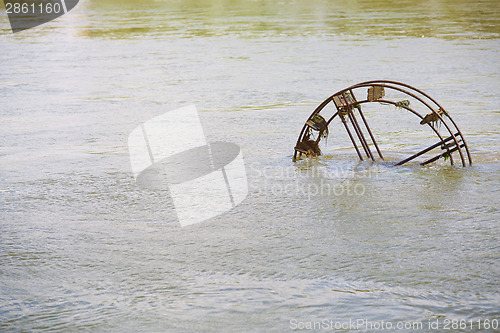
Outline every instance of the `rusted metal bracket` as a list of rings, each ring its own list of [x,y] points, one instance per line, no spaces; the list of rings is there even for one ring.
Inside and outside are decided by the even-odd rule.
[[[359,83],[339,91],[328,98],[320,104],[308,118],[299,135],[293,157],[294,161],[304,156],[320,156],[319,142],[328,136],[328,127],[334,119],[338,117],[342,123],[360,160],[370,159],[375,162],[376,158],[372,152],[371,145],[375,148],[379,158],[383,161],[384,157],[372,131],[362,111],[362,105],[368,103],[376,103],[393,105],[397,108],[406,110],[420,119],[419,125],[428,125],[438,138],[438,142],[394,164],[395,165],[402,165],[436,149],[439,147],[444,151],[436,156],[420,162],[421,165],[426,165],[442,158],[449,159],[451,164],[454,164],[453,153],[458,152],[462,165],[473,164],[468,147],[460,130],[447,111],[427,94],[409,85],[400,82],[383,80],[378,80]],[[390,95],[394,92],[406,95],[408,99],[397,101],[391,100]],[[332,104],[336,111],[332,116],[327,116],[326,106]],[[421,115],[410,103],[418,104],[421,109],[427,110],[427,114]],[[448,134],[447,138],[443,137],[438,129],[442,123]],[[360,96],[365,91],[367,99],[357,100],[356,95]],[[358,122],[356,112],[362,121]]]

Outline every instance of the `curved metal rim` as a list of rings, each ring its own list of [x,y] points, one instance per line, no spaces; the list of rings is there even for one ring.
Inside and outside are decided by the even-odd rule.
[[[465,139],[462,133],[453,119],[449,116],[447,111],[434,99],[424,92],[407,84],[395,81],[385,80],[372,80],[355,84],[349,87],[343,89],[333,94],[326,99],[311,113],[306,122],[310,120],[315,115],[321,112],[329,103],[333,102],[334,97],[350,92],[354,96],[353,90],[361,88],[376,86],[381,86],[385,88],[396,90],[414,98],[424,105],[436,115],[440,121],[444,124],[456,146],[462,161],[462,166],[466,166],[465,158],[460,146],[465,148],[469,165],[472,165],[472,159]],[[439,109],[443,110],[443,114],[447,116],[455,130],[462,140],[462,146],[454,133],[445,120],[430,104],[432,104]],[[382,102],[396,105],[396,103],[388,100],[379,100],[373,101],[364,100],[360,101],[355,101],[359,104],[375,102]],[[308,125],[304,124],[297,140],[297,146],[302,139]],[[423,117],[419,113],[412,109],[407,107],[402,107],[422,119]],[[441,135],[431,124],[427,123],[438,137],[443,140]],[[328,126],[338,114],[338,110],[327,122]],[[446,148],[450,158],[451,164],[453,164],[453,159],[448,148]],[[295,150],[293,159],[295,162],[297,155],[297,150]],[[408,91],[400,87],[404,87],[412,91]],[[368,126],[369,135],[372,135]],[[358,151],[358,155],[362,158]],[[371,140],[374,140],[373,135]],[[379,155],[382,156],[379,150]],[[376,143],[375,146],[378,150]]]

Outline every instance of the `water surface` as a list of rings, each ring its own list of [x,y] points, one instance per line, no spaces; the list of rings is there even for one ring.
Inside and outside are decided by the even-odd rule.
[[[50,330],[71,331],[293,331],[293,324],[328,320],[412,321],[427,324],[431,320],[474,320],[500,320],[499,220],[498,201],[500,192],[499,99],[500,4],[496,1],[329,1],[253,2],[223,1],[88,1],[82,2],[66,16],[43,26],[12,35],[4,11],[0,16],[0,329],[10,331]],[[293,146],[304,121],[319,103],[336,91],[355,83],[373,79],[388,79],[406,82],[428,93],[448,110],[468,140],[474,166],[465,168],[442,162],[426,167],[411,164],[399,168],[359,161],[340,127],[333,128],[322,158],[292,163]],[[208,140],[237,143],[243,151],[250,185],[248,198],[234,210],[198,225],[181,229],[168,192],[142,189],[136,185],[130,168],[126,136],[142,122],[192,102],[197,105]],[[384,121],[375,111],[368,115],[388,156],[402,151],[398,124]],[[307,190],[327,182],[339,187],[336,193],[312,193]]]

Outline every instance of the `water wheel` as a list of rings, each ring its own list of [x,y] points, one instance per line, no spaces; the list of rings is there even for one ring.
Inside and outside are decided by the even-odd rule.
[[[400,115],[402,111],[406,110],[411,122],[416,128],[410,133],[417,133],[425,127],[431,131],[437,142],[423,146],[418,140],[413,140],[412,151],[408,156],[392,164],[397,165],[402,165],[413,160],[417,160],[420,165],[426,165],[441,159],[449,160],[453,166],[457,154],[462,165],[472,164],[472,160],[465,140],[460,130],[447,111],[427,94],[409,85],[394,81],[379,80],[363,82],[353,85],[338,92],[329,97],[318,106],[306,121],[298,137],[293,158],[295,161],[305,156],[312,157],[322,154],[319,144],[322,139],[326,139],[330,133],[329,128],[334,120],[338,120],[345,129],[350,140],[360,160],[369,159],[374,160],[379,159],[384,161],[384,157],[375,137],[377,133],[372,131],[363,110],[370,104],[390,106]],[[400,124],[396,121],[390,125],[397,128]]]

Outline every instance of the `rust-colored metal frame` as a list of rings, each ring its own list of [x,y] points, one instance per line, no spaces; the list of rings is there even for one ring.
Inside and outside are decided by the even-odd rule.
[[[372,99],[357,100],[355,96],[354,91],[359,89],[381,87],[385,90],[394,90],[405,94],[418,101],[431,111],[428,115],[432,115],[436,122],[426,122],[438,137],[440,141],[397,163],[394,165],[402,165],[440,146],[444,152],[419,164],[424,165],[431,163],[443,157],[449,157],[450,163],[454,164],[452,153],[458,151],[461,162],[464,167],[472,164],[470,152],[463,136],[459,128],[443,107],[427,94],[411,86],[400,82],[384,80],[375,80],[355,84],[332,95],[320,104],[308,118],[299,135],[293,158],[294,162],[304,154],[296,148],[306,135],[306,131],[310,131],[310,127],[307,122],[320,113],[325,107],[331,103],[335,106],[336,111],[327,121],[328,126],[337,116],[341,120],[360,159],[364,161],[364,154],[368,159],[375,160],[373,153],[360,125],[356,118],[355,109],[357,110],[368,135],[380,159],[384,159],[379,147],[362,111],[361,105],[374,102],[394,105],[400,108],[408,110],[422,120],[425,116],[418,113],[410,106],[379,97]],[[444,138],[436,128],[435,123],[442,123],[450,135]],[[355,135],[362,146],[362,152],[356,143]],[[318,144],[321,138],[317,137],[316,144]]]

